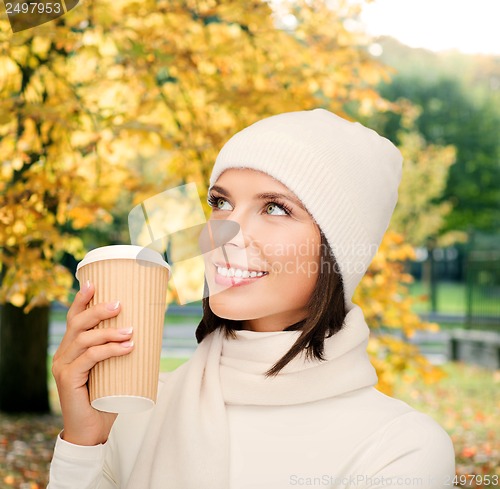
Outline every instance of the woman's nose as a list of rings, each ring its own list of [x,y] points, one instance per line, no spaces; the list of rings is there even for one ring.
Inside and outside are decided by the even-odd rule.
[[[251,240],[247,238],[243,232],[242,228],[240,228],[237,234],[232,239],[227,242],[225,246],[235,246],[239,248],[245,248],[250,244]]]
[[[245,248],[249,246],[252,240],[253,236],[251,217],[245,213],[242,208],[242,210],[235,210],[228,216],[227,221],[231,221],[235,227],[238,226],[239,228],[238,232],[227,242],[227,245],[231,245],[243,248]]]

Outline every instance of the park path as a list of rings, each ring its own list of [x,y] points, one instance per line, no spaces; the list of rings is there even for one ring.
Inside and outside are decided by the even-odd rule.
[[[175,324],[167,324],[164,328],[162,352],[162,357],[177,357],[186,358],[190,357],[196,348],[197,344],[195,337],[195,331],[198,323]],[[50,323],[49,332],[49,353],[53,354],[57,348],[64,334],[66,326],[64,322],[55,321]]]
[[[162,352],[162,357],[175,357],[186,358],[190,357],[196,348],[197,344],[195,337],[195,332],[198,322],[188,322],[181,324],[166,324],[164,330]],[[450,338],[448,333],[444,331],[440,331],[436,333],[417,331],[414,337],[410,340],[412,343],[419,344],[422,352],[429,360],[432,364],[442,364],[450,358],[449,345]],[[49,353],[53,354],[60,342],[64,334],[66,326],[64,322],[55,321],[50,324],[49,333]]]

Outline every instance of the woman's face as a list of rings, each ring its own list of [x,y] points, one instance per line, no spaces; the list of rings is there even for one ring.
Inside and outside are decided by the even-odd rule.
[[[307,317],[307,303],[315,286],[319,274],[320,252],[320,237],[319,228],[294,194],[284,185],[265,173],[249,169],[229,169],[224,171],[210,190],[208,199],[212,209],[210,220],[230,220],[239,223],[240,232],[222,247],[206,255],[206,276],[209,289],[209,304],[215,315],[234,320],[242,320],[244,329],[258,331],[279,331]],[[262,276],[254,276],[256,272],[265,272]],[[276,196],[271,194],[289,195],[288,199],[283,196]]]

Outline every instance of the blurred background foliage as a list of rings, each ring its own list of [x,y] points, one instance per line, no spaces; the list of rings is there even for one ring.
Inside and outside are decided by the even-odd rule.
[[[383,82],[378,87],[381,95],[403,108],[399,111],[379,112],[368,120],[394,141],[405,147],[409,132],[417,132],[428,144],[454,148],[455,160],[444,180],[445,185],[432,199],[437,203],[450,205],[450,210],[440,229],[441,236],[451,232],[458,238],[457,232],[470,232],[471,228],[488,233],[500,229],[500,145],[498,135],[500,124],[500,57],[482,55],[472,56],[455,52],[435,53],[427,50],[409,48],[390,38],[381,37],[376,44],[382,48],[381,62],[396,69],[389,83]],[[443,153],[443,157],[434,156],[433,161],[446,165],[447,157]],[[442,245],[448,244],[449,240],[443,239]]]
[[[203,198],[215,156],[224,142],[236,131],[269,114],[321,106],[345,116],[362,120],[399,144],[406,160],[396,213],[379,253],[356,294],[374,331],[383,326],[402,329],[407,337],[419,329],[437,329],[437,324],[423,322],[412,310],[407,286],[412,280],[401,264],[416,257],[412,247],[466,241],[469,224],[488,230],[498,225],[498,141],[494,128],[499,116],[498,99],[489,98],[489,85],[498,77],[498,66],[483,62],[469,66],[470,57],[453,55],[444,62],[437,55],[406,49],[391,39],[382,40],[383,57],[371,56],[372,40],[365,34],[346,29],[344,20],[358,16],[362,5],[338,0],[333,10],[323,1],[281,2],[275,11],[266,2],[125,1],[89,1],[56,21],[12,35],[7,20],[0,20],[0,126],[1,178],[0,245],[3,348],[0,352],[0,377],[17,371],[16,390],[23,373],[14,343],[20,322],[29,312],[29,326],[41,329],[44,315],[36,313],[56,301],[69,305],[74,279],[71,267],[88,249],[107,244],[128,243],[127,214],[133,206],[163,190],[194,180]],[[390,394],[395,373],[415,364],[428,379],[440,377],[439,368],[430,365],[413,347],[381,334],[373,337],[370,349],[380,377],[380,388]],[[34,403],[22,398],[14,407],[5,387],[0,398],[0,409],[47,409],[47,402]],[[472,66],[469,78],[458,79],[451,73]],[[26,333],[24,338],[34,338],[43,350],[40,336]],[[175,289],[169,288],[169,301],[176,301]]]
[[[12,35],[5,17],[0,23],[0,153],[3,157],[1,187],[0,241],[2,322],[0,345],[0,411],[48,411],[44,357],[47,350],[48,319],[45,311],[55,299],[66,304],[74,276],[64,264],[81,259],[85,250],[104,244],[127,242],[127,215],[132,206],[161,191],[189,181],[197,183],[203,198],[214,158],[225,140],[239,129],[269,114],[324,105],[344,115],[343,106],[348,100],[361,100],[365,107],[374,107],[383,100],[372,87],[383,75],[383,70],[362,46],[365,40],[345,29],[341,20],[356,14],[357,8],[341,2],[337,10],[328,9],[324,2],[295,2],[290,6],[298,22],[292,30],[279,26],[280,19],[266,2],[208,1],[87,1],[57,21]],[[21,337],[33,347],[28,358],[21,350]],[[176,298],[169,283],[170,301]]]
[[[365,111],[386,104],[373,87],[386,74],[381,65],[366,52],[366,39],[344,29],[342,19],[355,15],[357,8],[340,1],[338,10],[327,9],[325,2],[295,2],[289,7],[298,22],[292,30],[276,27],[276,16],[267,3],[261,1],[245,2],[100,1],[87,2],[59,20],[11,36],[6,19],[1,25],[0,73],[1,101],[2,206],[1,233],[3,273],[1,300],[28,310],[56,299],[64,301],[70,277],[63,267],[54,267],[66,253],[79,260],[85,249],[112,241],[128,241],[125,215],[136,204],[161,190],[188,181],[197,182],[203,195],[215,156],[224,142],[236,131],[261,118],[279,112],[325,106],[343,115],[346,103],[359,100]]]
[[[89,248],[130,242],[127,217],[133,206],[167,189],[195,181],[208,218],[209,208],[205,201],[210,172],[219,149],[234,132],[264,117],[282,112],[323,107],[351,120],[359,120],[395,142],[405,157],[398,204],[382,245],[355,294],[372,330],[368,351],[379,376],[378,388],[435,415],[453,438],[457,456],[457,474],[498,474],[498,403],[494,394],[500,378],[451,361],[445,368],[434,365],[408,340],[421,333],[438,331],[438,323],[422,319],[428,296],[424,282],[430,279],[431,311],[437,311],[432,257],[448,247],[462,253],[480,232],[490,235],[478,251],[490,257],[499,244],[500,212],[499,124],[500,120],[500,58],[493,56],[475,56],[410,48],[389,37],[374,39],[349,27],[360,14],[364,2],[307,0],[273,2],[230,0],[169,1],[89,0],[55,21],[13,35],[1,5],[0,14],[0,412],[46,413],[56,405],[53,381],[47,369],[48,330],[51,304],[69,305],[77,287],[73,269]],[[5,454],[6,465],[0,467],[0,487],[43,487],[60,419],[12,417],[1,415],[0,458]],[[480,263],[478,282],[488,285],[486,305],[498,328],[498,255]],[[457,272],[460,281],[449,285],[438,301],[463,316],[474,298],[470,292],[465,302],[465,273]],[[448,290],[461,289],[455,305],[449,307]],[[174,368],[184,360],[164,358],[164,369]],[[178,294],[170,283],[168,301],[174,305]],[[416,269],[418,262],[424,268],[421,281],[415,284]]]
[[[208,217],[210,208],[204,203],[211,167],[221,146],[236,131],[264,117],[281,112],[324,107],[345,117],[362,121],[398,144],[405,158],[399,202],[384,242],[355,295],[374,332],[368,349],[379,374],[379,389],[391,394],[398,373],[412,370],[430,382],[443,377],[442,369],[429,363],[413,346],[382,332],[382,328],[398,329],[408,338],[418,330],[437,330],[438,324],[424,321],[413,311],[408,287],[412,280],[403,263],[415,259],[415,247],[465,242],[472,227],[486,231],[499,228],[499,191],[498,138],[499,98],[489,96],[500,80],[499,62],[456,54],[435,54],[422,50],[411,50],[390,39],[379,39],[383,56],[373,56],[373,38],[346,28],[346,20],[357,17],[363,5],[337,0],[333,9],[322,0],[282,2],[274,10],[265,1],[101,1],[86,2],[56,21],[12,35],[5,15],[0,20],[0,243],[2,321],[0,349],[0,411],[48,410],[48,402],[33,402],[33,382],[46,383],[46,371],[40,356],[33,354],[33,361],[20,354],[17,332],[38,351],[46,353],[47,319],[43,312],[55,301],[67,304],[74,285],[73,266],[92,247],[129,242],[126,216],[133,206],[162,191],[188,182],[196,182]],[[40,372],[37,380],[22,381],[26,366]],[[24,384],[27,397],[12,402],[11,392]],[[169,301],[175,302],[176,290],[169,286]],[[36,397],[48,395],[42,388]]]

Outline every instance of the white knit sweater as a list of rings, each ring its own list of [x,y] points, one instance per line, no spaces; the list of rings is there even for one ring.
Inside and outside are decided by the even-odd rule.
[[[87,447],[73,445],[58,437],[50,470],[50,489],[166,488],[187,489],[229,488],[234,489],[281,489],[298,487],[347,488],[420,488],[433,489],[451,487],[455,473],[454,450],[449,435],[430,417],[415,410],[405,403],[383,394],[374,388],[377,378],[366,353],[368,329],[358,306],[348,313],[344,329],[325,341],[326,363],[295,358],[275,379],[266,379],[261,375],[294,343],[299,331],[262,333],[241,330],[235,339],[227,339],[217,332],[204,339],[191,359],[175,371],[160,376],[160,394],[156,407],[144,413],[119,415],[105,444]],[[177,410],[168,407],[172,396],[180,400]],[[215,415],[220,408],[216,398],[222,394],[222,418]]]

